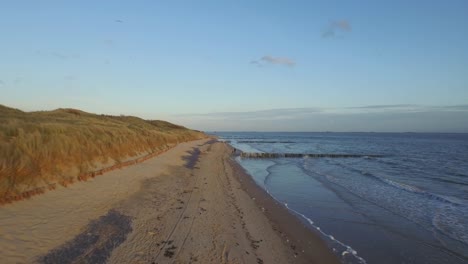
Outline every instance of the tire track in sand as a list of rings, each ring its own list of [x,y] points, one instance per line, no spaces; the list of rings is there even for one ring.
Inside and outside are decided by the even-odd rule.
[[[160,250],[155,257],[153,262],[158,264],[165,263],[174,263],[182,250],[184,245],[188,238],[191,232],[198,210],[201,200],[200,175],[196,176],[193,172],[198,167],[192,166],[192,172],[190,173],[191,177],[196,177],[195,181],[191,189],[189,198],[184,202],[184,206],[177,220],[171,230],[169,234],[163,242]],[[199,153],[199,148],[196,148],[192,154]],[[191,221],[185,221],[190,218]],[[194,165],[195,165],[199,162],[197,161]]]

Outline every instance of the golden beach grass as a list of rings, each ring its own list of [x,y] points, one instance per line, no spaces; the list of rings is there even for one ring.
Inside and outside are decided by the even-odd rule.
[[[98,174],[138,162],[162,152],[181,142],[197,139],[205,137],[203,133],[163,121],[155,120],[144,120],[140,118],[129,116],[120,116],[98,115],[72,109],[59,109],[51,111],[26,112],[0,105],[0,204],[22,199],[43,192],[47,189],[54,189],[57,183],[65,186],[77,180],[85,180],[89,176],[93,177]]]

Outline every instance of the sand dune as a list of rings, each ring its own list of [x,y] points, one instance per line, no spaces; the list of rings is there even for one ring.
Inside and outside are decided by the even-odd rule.
[[[67,186],[77,181],[84,181],[106,172],[143,161],[169,149],[178,143],[206,137],[205,134],[163,121],[157,120],[145,120],[130,116],[114,116],[93,114],[74,109],[58,109],[53,111],[25,112],[0,105],[0,205],[6,203],[17,201],[54,189],[59,185]]]

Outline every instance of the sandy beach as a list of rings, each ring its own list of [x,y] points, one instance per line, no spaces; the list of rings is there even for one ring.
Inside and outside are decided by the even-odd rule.
[[[253,181],[231,157],[232,149],[227,145],[212,139],[204,139],[180,144],[169,151],[142,163],[107,173],[86,182],[81,182],[22,201],[0,207],[0,258],[3,263],[339,263],[320,238],[305,227],[303,223],[272,199],[260,188]]]

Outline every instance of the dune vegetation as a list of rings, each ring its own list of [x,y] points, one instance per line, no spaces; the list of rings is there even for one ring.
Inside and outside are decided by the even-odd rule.
[[[98,115],[72,109],[59,109],[51,111],[26,112],[0,105],[0,204],[23,199],[50,189],[56,188],[57,184],[65,186],[79,180],[84,180],[114,169],[140,162],[165,151],[181,142],[204,138],[205,134],[163,121],[155,120],[145,120],[131,116],[120,116]]]

